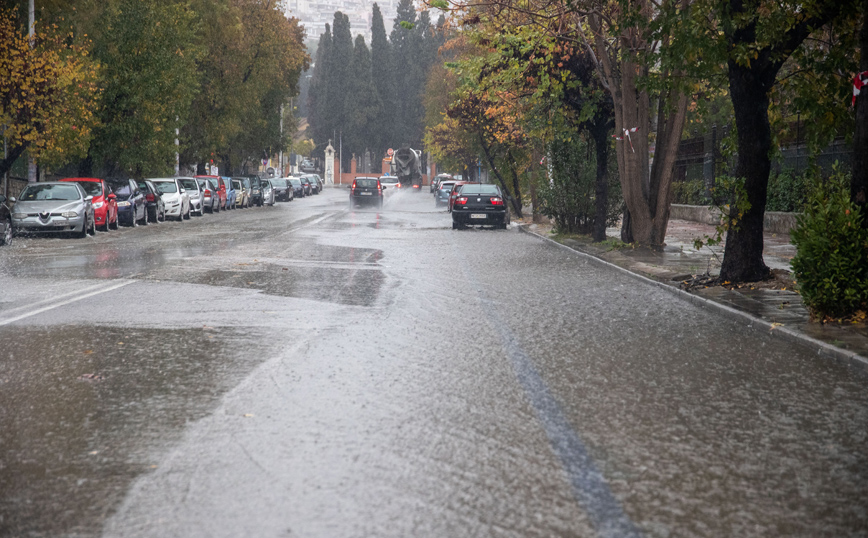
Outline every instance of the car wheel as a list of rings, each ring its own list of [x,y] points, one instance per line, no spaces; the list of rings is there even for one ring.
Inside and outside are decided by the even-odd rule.
[[[86,214],[84,217],[84,221],[82,225],[81,231],[76,233],[76,237],[80,238],[84,238],[87,236],[88,232],[88,222]]]
[[[11,219],[8,219],[6,223],[6,228],[4,233],[0,239],[0,246],[5,245],[10,245],[12,241],[13,235],[12,224]]]

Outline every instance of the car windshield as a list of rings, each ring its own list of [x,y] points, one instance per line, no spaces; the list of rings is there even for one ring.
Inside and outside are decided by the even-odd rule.
[[[496,185],[484,184],[469,184],[467,185],[463,185],[460,190],[460,194],[465,195],[500,195],[499,191]]]
[[[377,188],[378,179],[365,178],[361,178],[356,180],[356,184],[358,187],[371,188]]]
[[[144,191],[148,191],[150,190],[147,185],[144,181],[137,181],[137,184],[140,190]]]
[[[98,196],[102,195],[102,187],[100,182],[88,181],[81,181],[77,183],[83,188],[88,195],[94,196]]]
[[[198,190],[197,184],[195,180],[193,179],[180,179],[179,182],[183,188],[195,191]]]
[[[198,180],[199,187],[203,190],[210,189],[204,180]]]
[[[165,181],[163,182],[154,182],[155,187],[160,194],[173,193],[179,192],[176,183],[173,181]]]
[[[232,184],[234,189],[238,190],[242,190],[242,185],[240,181],[233,181]]]
[[[390,176],[386,177],[381,177],[380,180],[381,183],[397,183],[398,181],[397,177],[393,176]]]
[[[77,200],[81,199],[80,191],[73,185],[57,185],[52,184],[48,185],[30,185],[20,194],[20,201],[55,200]]]
[[[290,179],[292,180],[288,180],[295,186],[299,186],[302,184],[300,180],[298,179]]]

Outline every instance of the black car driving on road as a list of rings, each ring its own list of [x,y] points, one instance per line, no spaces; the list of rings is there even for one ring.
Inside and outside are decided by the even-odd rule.
[[[351,190],[350,195],[350,203],[351,207],[357,205],[368,204],[382,207],[383,203],[383,190],[384,188],[377,177],[357,177],[350,186]]]
[[[453,204],[452,213],[453,229],[461,229],[469,225],[485,225],[505,229],[511,220],[505,198],[497,185],[472,183],[460,186]]]

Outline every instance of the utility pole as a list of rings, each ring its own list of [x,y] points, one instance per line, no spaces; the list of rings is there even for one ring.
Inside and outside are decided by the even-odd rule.
[[[34,48],[35,42],[35,0],[29,0],[29,29],[28,36],[31,49]],[[37,182],[37,169],[36,164],[32,156],[28,155],[28,182]]]
[[[285,104],[281,103],[280,110],[280,134],[281,146],[279,156],[279,161],[280,173],[279,177],[283,177],[286,175],[284,171],[284,165],[283,158],[284,154],[283,147],[283,131],[284,109],[284,105]]]

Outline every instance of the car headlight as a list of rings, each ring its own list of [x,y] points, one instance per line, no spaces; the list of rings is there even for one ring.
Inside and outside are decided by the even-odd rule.
[[[117,206],[120,207],[126,207],[131,205],[129,201],[119,201],[121,202],[117,202]]]
[[[105,204],[105,202],[98,202],[94,204],[93,203],[93,208],[96,209],[98,209],[104,206]]]
[[[25,213],[13,213],[12,216],[13,219],[25,219],[27,216],[27,214]]]
[[[78,213],[75,211],[68,211],[61,213],[61,216],[67,218],[73,218],[78,216]]]

